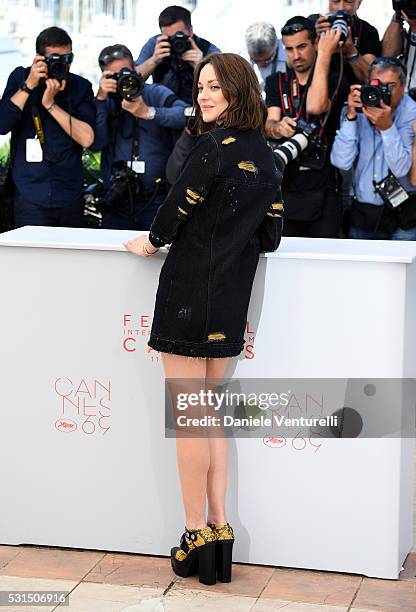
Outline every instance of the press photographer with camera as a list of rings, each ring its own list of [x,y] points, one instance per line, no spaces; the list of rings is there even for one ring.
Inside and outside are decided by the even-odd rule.
[[[401,58],[407,70],[407,75],[405,91],[410,93],[415,99],[416,95],[416,0],[393,0],[393,7],[394,13],[391,22],[385,32],[382,42],[382,48],[383,56],[396,56]],[[405,20],[409,27],[406,31],[404,26]]]
[[[297,16],[289,20],[281,30],[288,57],[288,68],[286,72],[272,75],[266,79],[266,104],[268,108],[266,131],[268,138],[277,140],[272,146],[283,159],[286,165],[282,185],[285,210],[284,235],[310,237],[338,237],[341,217],[340,200],[336,187],[336,173],[329,160],[329,154],[338,124],[343,101],[349,93],[347,83],[336,73],[330,70],[331,57],[340,40],[341,33],[338,29],[325,32],[317,43],[314,25],[308,18]]]
[[[184,112],[186,105],[170,90],[162,85],[144,83],[143,78],[135,71],[133,56],[125,45],[117,44],[103,48],[99,56],[99,63],[102,73],[96,98],[97,119],[96,136],[92,149],[101,151],[101,165],[102,185],[95,193],[95,205],[103,216],[102,227],[117,229],[149,229],[157,210],[165,195],[165,167],[173,145],[172,129],[183,129],[187,118]]]
[[[316,20],[316,31],[318,36],[331,28],[340,26],[343,30],[342,45],[336,53],[341,53],[344,63],[344,74],[350,84],[367,81],[368,67],[381,53],[380,41],[377,29],[366,21],[359,18],[357,12],[361,4],[361,0],[328,0],[328,14],[309,16]],[[333,58],[333,70],[339,66],[338,58]]]
[[[370,69],[368,85],[351,85],[346,114],[337,133],[331,156],[332,163],[344,171],[354,167],[354,186],[355,198],[351,208],[349,238],[368,239],[416,240],[416,195],[407,175],[412,166],[413,124],[416,118],[416,104],[409,96],[404,94],[406,75],[404,67],[398,59],[393,57],[380,57],[374,61]]]
[[[11,132],[11,161],[12,175],[16,190],[14,205],[15,226],[35,225],[83,227],[83,189],[82,149],[91,145],[94,139],[95,119],[95,108],[91,83],[82,77],[69,72],[73,58],[71,37],[59,27],[51,27],[41,31],[36,40],[36,55],[30,68],[17,67],[10,75],[0,103],[0,134]]]
[[[136,62],[136,68],[142,75],[145,81],[152,75],[154,83],[160,83],[171,89],[175,94],[192,107],[192,89],[194,70],[199,61],[207,54],[220,51],[217,47],[208,41],[194,34],[191,19],[191,13],[185,8],[173,5],[166,8],[159,14],[159,26],[162,34],[151,37],[143,47]]]

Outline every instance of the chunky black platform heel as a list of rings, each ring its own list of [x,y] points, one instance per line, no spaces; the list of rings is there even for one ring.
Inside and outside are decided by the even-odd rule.
[[[175,547],[171,549],[171,563],[173,571],[179,576],[184,577],[188,577],[199,572],[199,582],[209,585],[216,584],[216,533],[209,527],[206,528],[197,530],[186,530],[182,536],[179,547]]]
[[[231,582],[232,576],[232,552],[234,541],[234,535],[232,527],[228,524],[208,524],[216,535],[216,575],[218,580],[222,582]]]

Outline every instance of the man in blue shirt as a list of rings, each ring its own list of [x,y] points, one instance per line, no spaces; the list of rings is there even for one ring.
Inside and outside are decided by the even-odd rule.
[[[399,180],[397,188],[400,194],[400,184],[409,194],[414,190],[407,176],[412,164],[413,124],[416,119],[416,104],[404,92],[406,77],[405,69],[399,60],[389,57],[385,58],[381,57],[374,61],[370,68],[369,80],[371,85],[388,87],[391,98],[387,105],[382,99],[378,107],[364,106],[361,93],[362,85],[352,85],[348,100],[348,108],[335,139],[330,161],[338,168],[344,171],[354,167],[354,186],[355,198],[350,211],[351,226],[349,232],[349,238],[368,239],[366,238],[416,240],[416,195],[411,194],[401,205],[391,207],[385,196],[381,197],[378,185],[391,174]],[[406,198],[406,193],[401,192],[400,197]],[[398,199],[394,198],[396,205]]]
[[[91,145],[94,139],[95,111],[91,83],[82,77],[68,72],[73,59],[71,38],[63,29],[51,27],[39,33],[36,42],[36,55],[30,68],[18,67],[10,75],[0,105],[0,134],[6,134],[11,131],[11,152],[12,174],[16,190],[14,210],[15,226],[33,225],[83,227],[83,192],[82,149]]]
[[[186,104],[170,90],[162,85],[142,83],[142,94],[130,100],[117,96],[117,80],[112,77],[127,69],[131,71],[138,78],[134,70],[134,61],[130,50],[123,45],[118,44],[102,49],[99,58],[100,67],[103,72],[95,102],[97,111],[96,137],[92,149],[102,150],[101,161],[101,173],[105,190],[112,189],[116,196],[103,212],[102,228],[148,230],[158,209],[166,193],[164,189],[166,164],[174,144],[173,131],[185,128],[187,117],[185,113]],[[128,165],[132,171],[129,175],[132,179],[133,190],[128,188],[125,180],[113,179],[125,171]]]
[[[169,6],[162,11],[159,16],[159,25],[162,35],[155,35],[148,40],[143,47],[136,62],[137,69],[146,81],[151,74],[155,83],[160,83],[168,87],[180,98],[192,106],[192,88],[194,68],[205,55],[220,51],[217,47],[208,41],[195,35],[192,28],[190,11],[180,6]],[[177,43],[184,45],[188,49],[184,52],[178,54],[175,50]],[[171,37],[180,36],[181,41],[174,41]]]

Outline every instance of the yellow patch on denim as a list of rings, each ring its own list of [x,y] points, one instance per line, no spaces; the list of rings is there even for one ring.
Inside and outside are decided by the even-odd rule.
[[[222,142],[222,144],[226,145],[230,144],[234,142],[236,142],[236,138],[230,136],[230,137],[225,138]]]
[[[218,332],[216,333],[212,333],[208,335],[208,341],[214,341],[221,340],[225,340],[226,337],[224,333],[222,332]]]
[[[238,163],[238,165],[239,169],[250,172],[255,173],[258,171],[258,170],[254,163],[252,162],[246,161],[242,161]]]

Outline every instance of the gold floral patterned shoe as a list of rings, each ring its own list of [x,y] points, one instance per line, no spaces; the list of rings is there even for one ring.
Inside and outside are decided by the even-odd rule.
[[[224,524],[214,524],[208,523],[208,525],[216,535],[216,571],[217,579],[222,582],[231,582],[232,570],[232,552],[234,541],[234,535],[232,527],[228,523]]]
[[[209,527],[197,530],[188,530],[185,526],[185,531],[181,538],[179,547],[175,547],[171,549],[171,563],[173,571],[179,576],[186,577],[199,573],[199,582],[209,585],[216,584],[216,535],[213,530]]]

